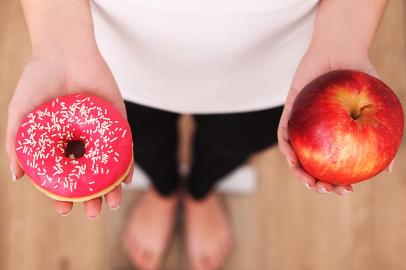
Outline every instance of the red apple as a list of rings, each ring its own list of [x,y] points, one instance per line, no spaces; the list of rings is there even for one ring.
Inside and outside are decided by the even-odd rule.
[[[379,79],[358,71],[346,70],[337,70],[322,75],[311,82],[300,92],[294,103],[288,124],[288,128],[291,144],[302,166],[307,172],[318,180],[336,185],[348,185],[368,179],[378,174],[388,166],[394,157],[401,143],[404,125],[404,116],[400,102],[392,90]]]

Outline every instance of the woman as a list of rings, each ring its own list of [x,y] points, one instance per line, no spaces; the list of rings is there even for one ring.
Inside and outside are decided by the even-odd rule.
[[[327,1],[307,0],[207,1],[97,0],[90,4],[85,0],[21,0],[32,44],[32,57],[23,72],[9,107],[6,146],[11,162],[12,179],[19,179],[24,173],[18,165],[14,148],[14,138],[21,119],[27,113],[46,100],[68,93],[82,91],[103,97],[116,106],[128,119],[133,128],[135,143],[135,161],[150,175],[153,185],[131,212],[123,239],[125,248],[132,262],[142,269],[158,269],[172,232],[176,207],[182,202],[185,208],[186,241],[190,264],[193,269],[218,269],[223,263],[232,243],[228,220],[217,194],[212,189],[216,181],[240,165],[253,153],[276,143],[278,137],[280,149],[301,182],[308,188],[323,193],[334,192],[342,196],[352,192],[352,186],[335,186],[315,180],[302,169],[289,143],[287,123],[293,101],[304,85],[320,74],[336,69],[356,69],[375,75],[368,58],[368,51],[387,0],[331,0]],[[194,146],[194,159],[184,195],[180,197],[176,159],[176,121],[181,113],[194,114],[197,126],[197,130]],[[101,210],[102,197],[83,203],[87,216],[93,220]],[[121,199],[121,186],[105,196],[108,208],[118,209]],[[72,208],[72,203],[55,201],[57,211],[66,216]],[[131,182],[132,171],[124,182]]]

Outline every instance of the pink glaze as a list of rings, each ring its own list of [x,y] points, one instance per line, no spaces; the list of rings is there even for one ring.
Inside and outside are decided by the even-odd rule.
[[[132,160],[132,137],[130,128],[128,123],[117,109],[101,98],[84,94],[74,94],[60,97],[43,104],[24,118],[16,136],[16,150],[19,161],[23,169],[35,184],[56,195],[68,198],[79,198],[89,196],[106,189],[115,183],[124,175]],[[84,156],[74,159],[65,156],[65,147],[70,140],[83,140],[86,148]]]

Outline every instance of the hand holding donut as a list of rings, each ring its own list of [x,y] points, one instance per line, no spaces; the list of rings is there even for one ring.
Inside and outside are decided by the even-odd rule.
[[[121,96],[110,70],[99,53],[96,47],[91,47],[69,52],[56,48],[48,49],[35,54],[24,68],[16,89],[8,108],[8,119],[6,139],[6,149],[10,159],[11,172],[15,180],[21,178],[24,174],[24,172],[19,164],[16,154],[16,150],[15,140],[17,131],[21,124],[22,119],[29,113],[45,102],[57,97],[82,91],[92,95],[100,97],[107,101],[126,117],[125,107]],[[92,219],[96,218],[100,211],[103,198],[99,197],[84,202],[84,206],[87,216]],[[117,209],[121,201],[121,185],[118,186],[105,195],[106,202],[109,208],[113,209]],[[73,202],[64,202],[55,200],[56,210],[63,215],[67,215],[71,210]],[[130,170],[124,182],[128,183],[132,180],[133,164],[131,164]]]

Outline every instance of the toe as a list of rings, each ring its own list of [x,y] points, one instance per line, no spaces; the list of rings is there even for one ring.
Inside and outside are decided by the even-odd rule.
[[[223,250],[222,249],[218,249],[216,253],[211,254],[211,269],[219,269],[222,263],[222,259],[224,256]]]
[[[157,268],[154,268],[154,256],[152,252],[146,249],[141,249],[140,254],[140,265],[142,269],[149,270],[153,270]]]
[[[149,266],[150,264],[151,259],[152,255],[151,252],[145,249],[141,249],[140,256],[142,261],[145,266]]]
[[[152,254],[150,261],[151,269],[158,269],[158,268],[160,264],[160,258],[158,254]]]
[[[138,266],[136,267],[140,267],[142,265],[142,261],[141,250],[135,240],[136,239],[130,238],[129,238],[124,241],[126,241],[125,246],[126,253],[128,257],[132,264]]]
[[[201,267],[199,265],[197,260],[193,259],[192,260],[190,263],[190,269],[193,270],[201,270]]]
[[[209,270],[213,270],[215,265],[215,264],[214,260],[213,255],[208,255],[208,254],[206,255],[202,255],[200,258],[201,263],[202,267],[202,269]]]
[[[204,265],[204,258],[203,260],[197,255],[192,255],[191,257],[190,255],[191,261],[191,269],[194,270],[206,270],[206,269]]]

